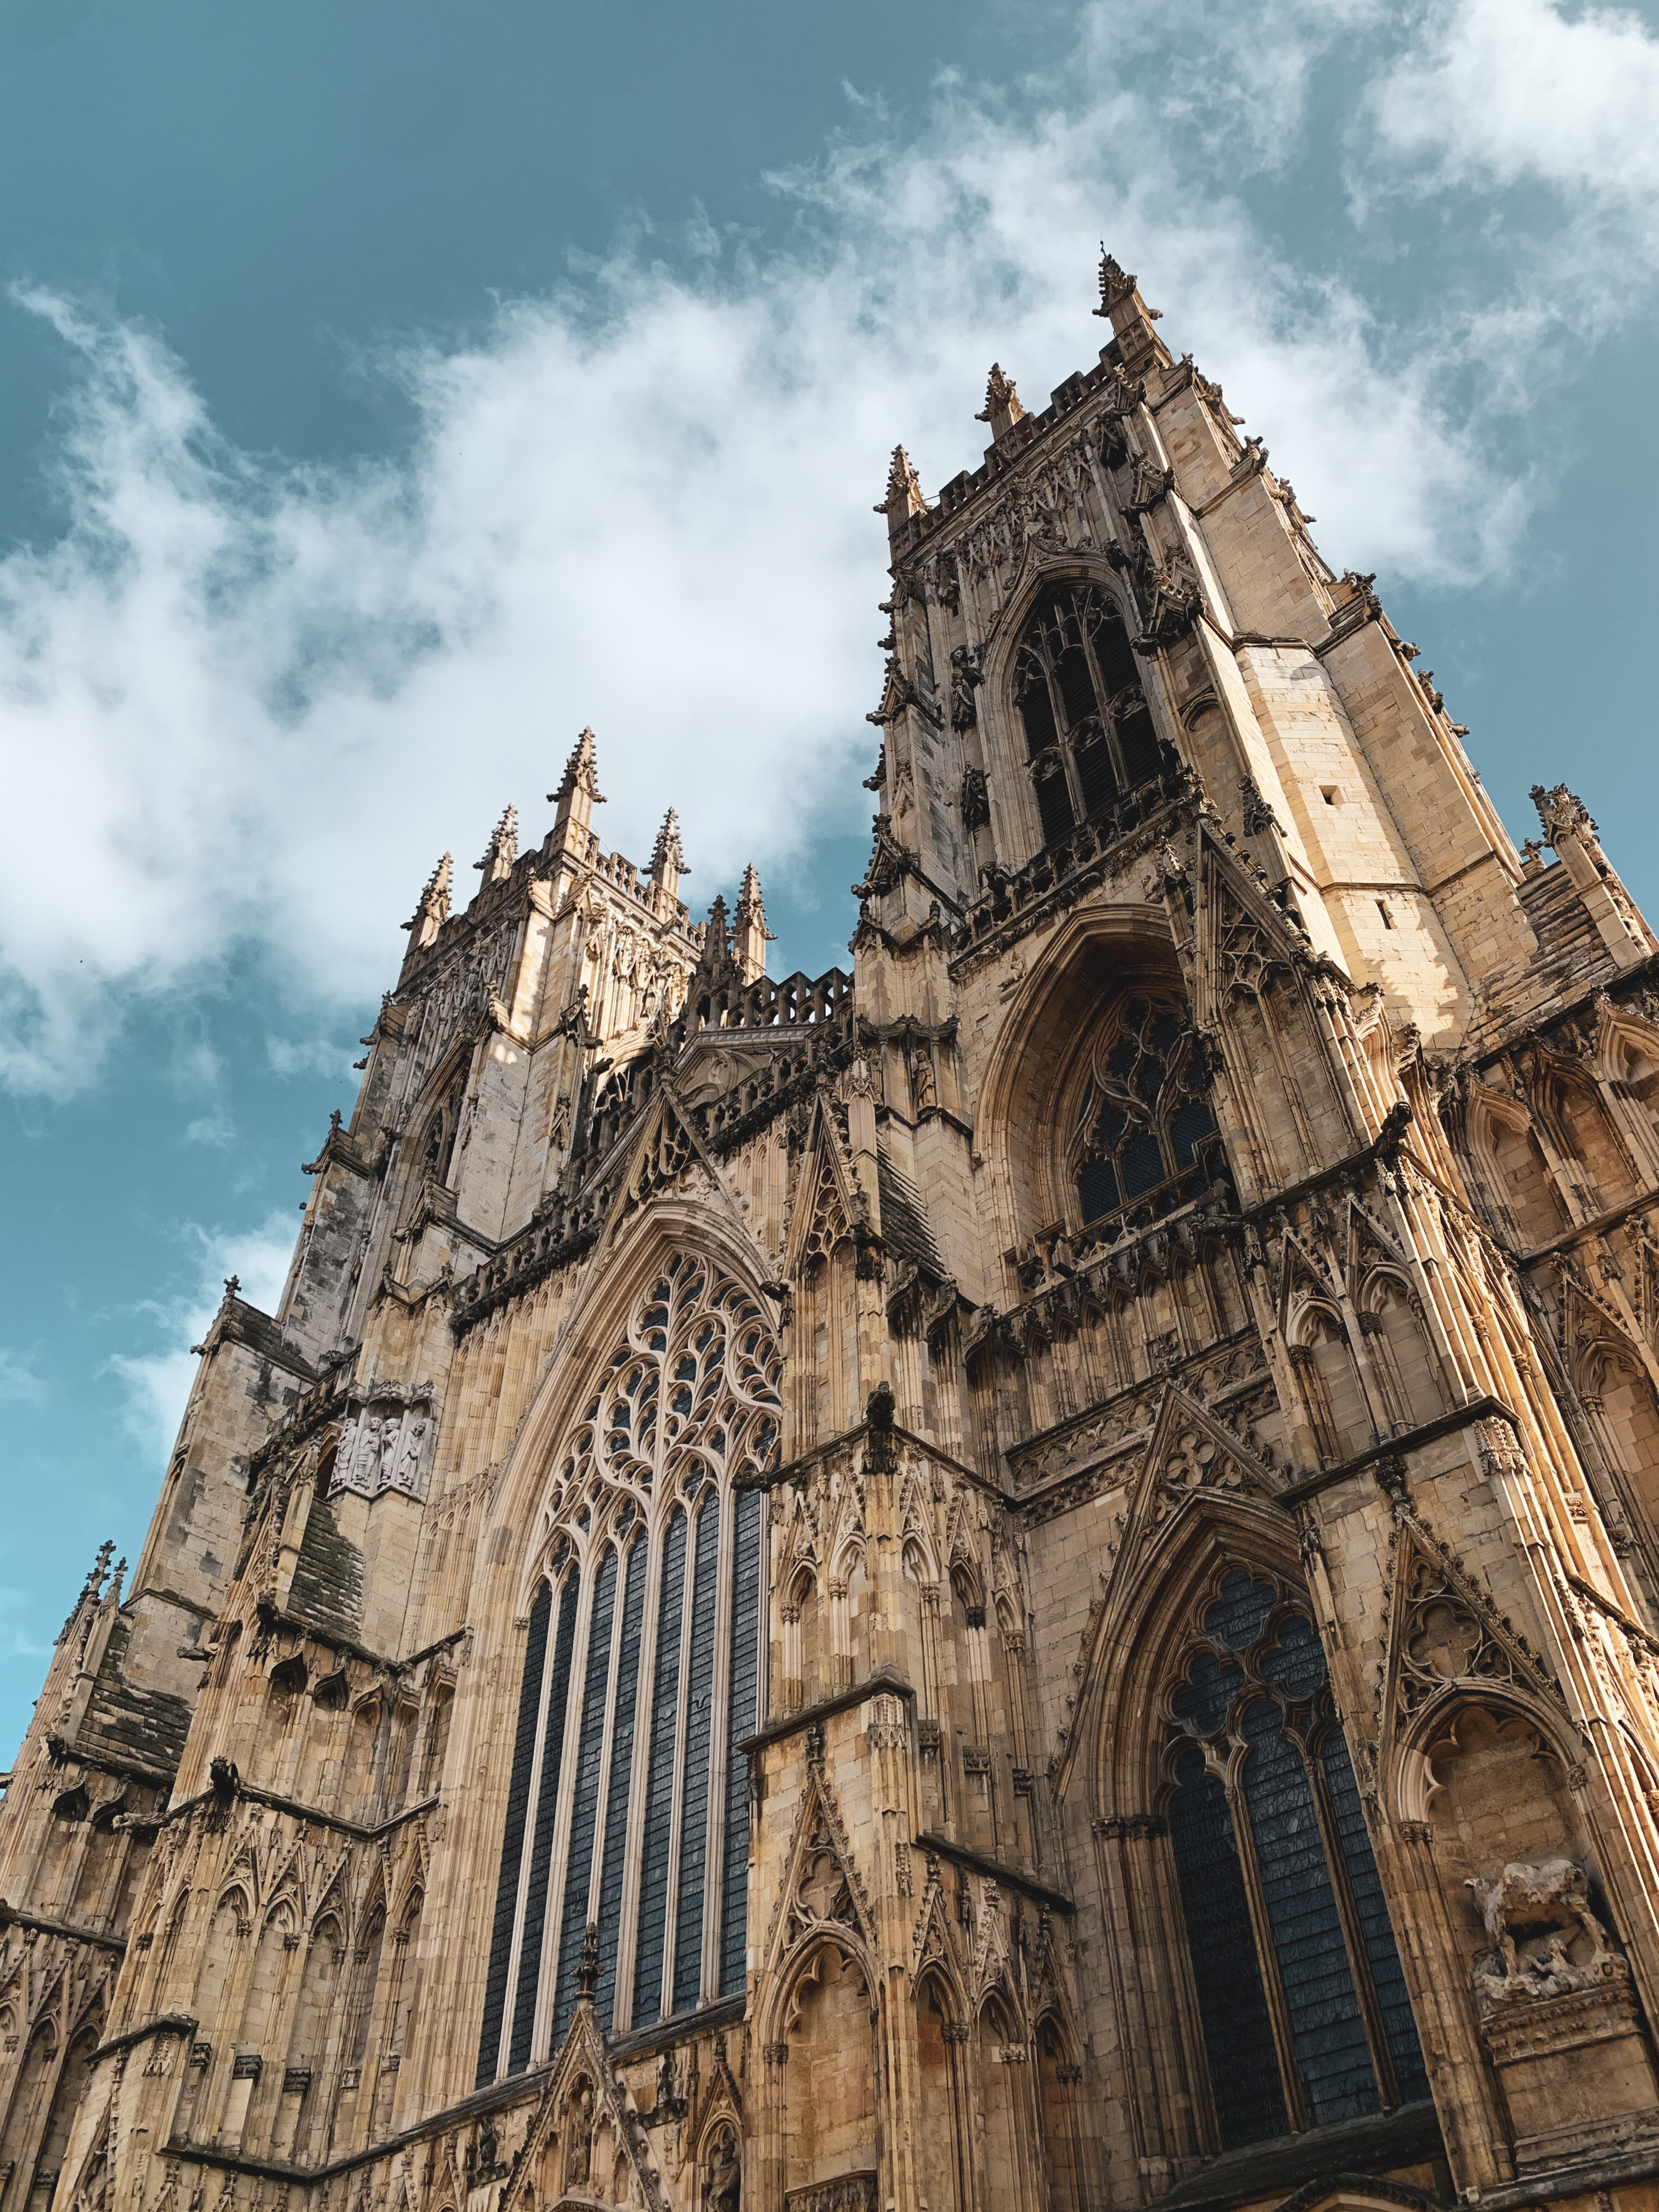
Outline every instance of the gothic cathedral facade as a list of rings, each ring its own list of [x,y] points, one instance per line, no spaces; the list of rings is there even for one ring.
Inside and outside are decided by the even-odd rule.
[[[1570,791],[1539,789],[1540,838],[1513,845],[1437,691],[1362,575],[1327,567],[1291,489],[1108,256],[1100,272],[1108,343],[1036,413],[993,370],[986,458],[928,500],[901,449],[884,501],[892,566],[874,841],[848,971],[769,980],[760,886],[693,921],[672,814],[644,872],[601,844],[592,732],[573,751],[545,838],[522,852],[509,809],[463,904],[441,863],[368,1041],[356,1111],[323,1142],[285,1294],[268,1316],[226,1287],[137,1571],[97,1565],[65,1625],[0,1816],[0,2212],[921,2212],[1655,2206],[1659,2142],[1659,947]]]

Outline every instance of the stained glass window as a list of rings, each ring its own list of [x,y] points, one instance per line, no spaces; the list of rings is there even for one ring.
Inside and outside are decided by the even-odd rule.
[[[599,1932],[597,2007],[606,2034],[691,2009],[742,1984],[746,1950],[747,1764],[737,1746],[754,1729],[758,1698],[761,1499],[741,1482],[769,1464],[777,1437],[781,1354],[760,1301],[703,1256],[678,1254],[641,1304],[555,1461],[536,1540],[549,1562],[531,1606],[484,1996],[477,2073],[479,2085],[547,2057],[574,2014],[582,1948],[590,1926]],[[644,1735],[641,1802],[630,1802],[635,1747]]]
[[[1171,1748],[1169,1826],[1222,2148],[1376,2111],[1427,2093],[1421,2052],[1345,1741],[1329,1696],[1324,1654],[1312,1622],[1270,1582],[1235,1569],[1224,1578],[1170,1700],[1178,1734]]]

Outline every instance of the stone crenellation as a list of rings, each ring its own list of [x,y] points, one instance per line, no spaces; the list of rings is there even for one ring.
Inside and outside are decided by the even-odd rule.
[[[577,737],[538,844],[504,808],[460,907],[449,854],[425,882],[344,1116],[323,1135],[293,1267],[270,1315],[227,1285],[134,1571],[100,1554],[64,1626],[0,1814],[0,2212],[538,2212],[603,2203],[657,2212],[1028,2212],[1651,2205],[1659,2160],[1659,945],[1568,787],[1537,788],[1538,836],[1511,842],[1432,675],[1364,575],[1329,568],[1292,487],[1191,356],[1173,357],[1132,275],[1102,254],[1100,357],[1032,411],[994,365],[984,461],[930,497],[902,447],[891,459],[875,816],[848,969],[771,980],[759,877],[693,921],[679,819],[668,809],[644,869],[601,844],[597,740]]]

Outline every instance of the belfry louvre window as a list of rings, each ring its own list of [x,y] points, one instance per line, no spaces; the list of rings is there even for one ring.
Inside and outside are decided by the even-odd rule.
[[[1073,1129],[1068,1161],[1085,1228],[1116,1220],[1128,1226],[1140,1226],[1196,1194],[1223,1170],[1222,1148],[1200,1074],[1194,1034],[1177,1000],[1137,994],[1122,1000],[1097,1030],[1087,1083]]]
[[[1170,1706],[1176,1728],[1167,1754],[1167,1814],[1221,2149],[1392,2107],[1428,2094],[1423,2059],[1344,1736],[1331,1701],[1323,1652],[1311,1621],[1272,1583],[1234,1569],[1206,1612]]]
[[[1158,776],[1164,763],[1125,626],[1114,604],[1093,584],[1073,580],[1049,586],[1028,618],[1014,661],[1014,699],[1022,720],[1045,843],[1053,843],[1081,821],[1109,808],[1121,795]]]
[[[598,1937],[596,2002],[604,2033],[643,2027],[744,1987],[748,1841],[745,1763],[736,1745],[757,1726],[760,1660],[761,1498],[738,1480],[769,1462],[777,1440],[781,1352],[757,1298],[704,1257],[677,1253],[628,1322],[601,1382],[557,1455],[537,1538],[544,1559],[530,1603],[476,2075],[478,2086],[543,2061],[560,2044],[575,2009],[585,1942]]]

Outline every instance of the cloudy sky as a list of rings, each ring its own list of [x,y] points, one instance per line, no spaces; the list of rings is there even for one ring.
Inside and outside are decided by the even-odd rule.
[[[1097,349],[1093,266],[1103,237],[1293,481],[1329,559],[1376,573],[1519,835],[1533,781],[1573,781],[1639,897],[1659,911],[1650,650],[1659,416],[1651,402],[1659,235],[1659,11],[1520,0],[1166,0],[1164,5],[764,0],[572,9],[566,0],[0,1],[0,1063],[6,1268],[0,1274],[0,1759],[21,1731],[57,1629],[101,1536],[135,1553],[222,1275],[267,1304],[281,1284],[316,1145],[404,945],[398,927],[443,849],[461,879],[509,799],[531,836],[577,728],[599,732],[608,840],[642,860],[664,807],[679,807],[699,902],[759,863],[785,969],[844,959],[852,880],[866,850],[884,547],[873,504],[901,438],[932,489],[979,457],[984,374],[995,356],[1033,404]]]

